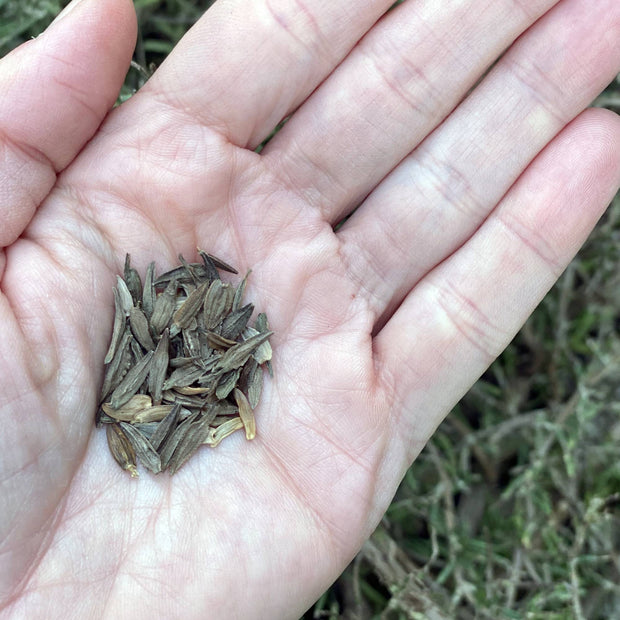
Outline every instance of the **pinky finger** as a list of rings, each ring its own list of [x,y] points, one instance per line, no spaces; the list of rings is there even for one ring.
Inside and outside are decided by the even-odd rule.
[[[476,233],[459,249],[427,275],[410,293],[374,340],[384,386],[395,395],[397,423],[392,431],[394,456],[405,467],[412,461],[447,413],[507,345],[580,248],[620,185],[620,118],[608,111],[589,109],[567,126],[535,159]]]

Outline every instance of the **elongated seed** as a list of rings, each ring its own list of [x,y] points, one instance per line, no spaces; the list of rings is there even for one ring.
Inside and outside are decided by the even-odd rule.
[[[252,337],[247,340],[232,347],[224,353],[215,368],[220,369],[225,372],[235,369],[243,365],[258,346],[270,336],[273,332],[264,332]]]
[[[181,404],[177,402],[171,409],[167,416],[159,422],[156,429],[151,436],[150,441],[154,449],[159,451],[160,446],[168,436],[176,425],[181,408]]]
[[[111,405],[114,409],[118,409],[132,397],[138,390],[148,375],[149,370],[149,366],[153,356],[153,351],[149,351],[141,360],[137,362],[135,366],[129,370],[121,382],[113,392],[110,401]]]
[[[133,304],[136,305],[142,300],[142,285],[140,277],[137,271],[130,266],[130,256],[127,252],[125,259],[124,272],[124,279],[131,294],[133,300]]]
[[[101,395],[100,402],[104,400],[118,385],[124,376],[131,363],[131,354],[129,344],[132,338],[129,330],[126,327],[120,342],[116,348],[113,358],[108,366],[107,366],[101,391]]]
[[[232,305],[232,311],[236,311],[241,307],[241,303],[245,290],[248,278],[252,270],[248,270],[248,271],[243,279],[236,289],[235,292]]]
[[[256,434],[256,427],[254,414],[251,406],[243,392],[237,388],[235,388],[234,393],[235,400],[239,409],[239,416],[245,429],[246,437],[249,440],[254,439]]]
[[[120,426],[132,445],[137,458],[148,470],[155,474],[161,472],[161,460],[159,455],[146,437],[134,426],[125,422],[121,422]]]
[[[204,301],[205,295],[209,287],[210,282],[205,282],[197,287],[187,298],[178,310],[177,309],[172,318],[174,324],[178,326],[180,329],[184,329],[188,327],[201,308]]]
[[[149,350],[155,349],[155,345],[150,334],[148,320],[142,310],[136,307],[132,307],[129,314],[129,317],[131,329],[136,339],[144,349]]]
[[[167,327],[161,336],[154,354],[149,373],[148,382],[148,389],[152,396],[154,404],[159,405],[162,399],[163,386],[168,368],[169,356],[168,347],[169,349],[169,331]]]
[[[155,336],[160,335],[170,321],[175,310],[175,306],[177,285],[175,280],[171,280],[168,284],[165,290],[156,298],[150,322],[152,332]]]
[[[136,455],[132,445],[118,423],[106,424],[106,433],[109,449],[113,457],[122,469],[128,471],[133,478],[139,476],[136,466]]]
[[[137,394],[132,397],[123,405],[117,409],[113,408],[110,403],[102,403],[102,409],[105,414],[116,420],[128,422],[135,421],[138,414],[142,411],[152,406],[152,401],[150,396],[145,394]]]
[[[254,308],[253,304],[250,303],[236,310],[233,310],[223,321],[221,330],[221,334],[224,338],[231,339],[236,339],[246,327]]]
[[[187,461],[201,446],[210,434],[209,419],[197,418],[189,427],[181,440],[178,444],[173,454],[168,463],[169,470],[171,475],[177,472]]]
[[[119,295],[119,299],[121,307],[126,316],[129,315],[129,311],[133,306],[133,298],[129,290],[127,285],[123,279],[119,276],[117,276],[117,290]]]
[[[238,417],[228,420],[216,428],[211,428],[210,433],[204,443],[208,444],[212,447],[216,447],[224,439],[236,431],[244,428],[243,421]]]
[[[200,249],[197,250],[204,262],[206,263],[205,257],[211,261],[215,267],[234,274],[238,274],[237,270],[222,260],[212,255],[207,253]]]
[[[154,284],[155,268],[155,263],[151,262],[147,268],[143,290],[142,299],[142,308],[146,316],[149,321],[152,316],[156,295]]]
[[[119,293],[117,288],[113,288],[115,308],[115,312],[114,319],[112,336],[110,344],[103,363],[107,364],[111,362],[116,352],[119,343],[124,333],[125,320],[126,316],[122,304]]]

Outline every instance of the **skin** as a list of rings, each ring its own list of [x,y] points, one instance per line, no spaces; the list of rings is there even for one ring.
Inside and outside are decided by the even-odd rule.
[[[620,4],[615,0],[473,0],[465,2],[408,1],[386,14],[392,0],[303,2],[220,0],[195,26],[144,88],[124,105],[109,113],[129,63],[137,32],[130,0],[81,0],[39,37],[14,51],[0,62],[0,199],[1,219],[0,464],[0,616],[10,618],[297,618],[340,573],[378,523],[405,472],[444,416],[507,344],[577,251],[620,185],[620,120],[608,111],[584,108],[620,70]],[[128,251],[140,273],[155,258],[159,271],[176,264],[177,253],[194,260],[197,245],[252,273],[246,295],[270,316],[275,371],[257,411],[258,436],[250,443],[238,432],[213,451],[206,447],[173,478],[144,474],[136,482],[114,464],[93,420],[112,320],[112,286]],[[252,150],[293,110],[295,115],[259,155]],[[354,215],[334,234],[333,225],[359,205]]]

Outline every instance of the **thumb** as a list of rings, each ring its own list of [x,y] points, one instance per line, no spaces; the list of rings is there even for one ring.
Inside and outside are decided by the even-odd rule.
[[[23,44],[0,61],[0,162],[0,247],[6,247],[22,233],[39,205],[53,186],[58,172],[68,165],[95,132],[117,97],[130,61],[135,41],[136,23],[132,2],[127,0],[74,0],[40,37]]]

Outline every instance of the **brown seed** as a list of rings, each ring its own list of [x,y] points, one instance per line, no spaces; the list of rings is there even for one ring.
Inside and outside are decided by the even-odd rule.
[[[166,288],[156,299],[154,304],[153,311],[150,321],[151,332],[158,337],[169,323],[175,310],[176,294],[177,286],[176,281],[172,280],[168,284]]]
[[[138,390],[148,375],[150,365],[153,355],[153,351],[149,351],[146,355],[131,368],[117,387],[112,393],[110,400],[112,408],[118,409],[132,397]]]
[[[135,427],[125,422],[121,422],[120,425],[123,431],[129,440],[135,452],[136,456],[143,465],[150,471],[155,474],[161,472],[161,462],[160,457],[147,438]]]
[[[264,332],[252,337],[247,340],[232,347],[224,353],[215,368],[220,369],[224,372],[235,369],[243,365],[260,344],[265,341],[273,332]]]
[[[191,424],[176,448],[168,464],[171,476],[177,472],[187,461],[201,446],[209,435],[210,431],[208,418],[199,418]]]
[[[142,285],[140,277],[137,271],[130,266],[130,256],[127,252],[124,267],[124,279],[131,294],[133,300],[133,304],[136,305],[142,300]]]
[[[132,307],[129,314],[129,317],[131,329],[136,339],[144,349],[149,350],[155,349],[155,345],[150,334],[148,321],[144,313],[140,308]]]
[[[155,286],[158,287],[168,283],[173,280],[179,283],[182,282],[193,282],[193,280],[183,265],[181,265],[158,276],[155,281]],[[197,263],[190,263],[189,265],[192,269],[194,274],[201,282],[209,277],[203,264]]]
[[[132,361],[132,356],[129,345],[132,338],[129,328],[125,328],[122,338],[116,349],[113,359],[106,368],[103,385],[102,384],[100,402],[104,400],[118,385],[126,373]]]
[[[242,368],[237,368],[237,369],[224,373],[220,378],[216,388],[216,397],[220,400],[225,399],[233,390],[238,383]]]
[[[209,346],[214,349],[218,349],[225,350],[237,344],[237,341],[228,339],[212,331],[207,331],[205,334]]]
[[[163,386],[163,390],[168,390],[175,387],[184,387],[189,386],[197,380],[204,374],[204,370],[201,367],[193,366],[185,366],[175,369],[164,383]]]
[[[155,350],[149,373],[148,382],[148,389],[152,396],[154,404],[158,405],[161,403],[163,386],[168,368],[169,356],[168,348],[169,346],[169,331],[166,327],[161,337]]]
[[[232,311],[238,310],[241,306],[241,304],[245,290],[248,278],[251,272],[249,269],[246,275],[236,289],[235,292],[232,305]]]
[[[237,270],[222,260],[212,255],[207,253],[200,249],[197,250],[206,265],[206,259],[210,260],[210,261],[215,267],[234,274],[238,274]]]
[[[204,301],[205,295],[209,287],[209,282],[204,282],[191,293],[180,307],[174,314],[172,318],[173,323],[181,329],[184,329],[188,327],[201,308]]]
[[[221,331],[221,335],[225,338],[235,340],[246,327],[254,308],[253,304],[250,303],[237,310],[233,310],[223,321]]]
[[[224,284],[218,278],[211,283],[205,296],[204,305],[204,322],[207,329],[212,330],[221,322],[226,315],[228,302],[228,294]]]
[[[155,263],[151,262],[147,268],[144,285],[142,299],[142,308],[148,320],[150,320],[153,312],[154,305],[156,298],[156,294],[154,285]]]
[[[255,439],[256,433],[256,426],[254,414],[251,406],[243,392],[236,387],[234,391],[235,400],[239,409],[239,416],[245,429],[246,437],[249,440]]]
[[[161,457],[161,461],[162,471],[168,468],[171,459],[176,449],[188,431],[191,425],[200,414],[198,410],[178,425],[162,443],[160,446],[159,453]]]
[[[106,433],[109,449],[116,462],[120,465],[122,469],[128,471],[133,478],[139,476],[136,466],[136,455],[132,445],[118,423],[106,424]]]
[[[119,276],[117,276],[117,288],[116,286],[118,292],[120,305],[125,315],[128,316],[130,311],[133,306],[133,298],[124,280]]]
[[[248,401],[253,409],[257,406],[262,392],[263,378],[263,371],[254,357],[251,357],[244,366],[241,379],[241,383],[244,385],[245,393],[247,393]]]
[[[154,449],[159,451],[161,445],[175,427],[179,418],[181,407],[180,403],[176,403],[171,409],[167,416],[160,421],[150,438],[150,442]]]

